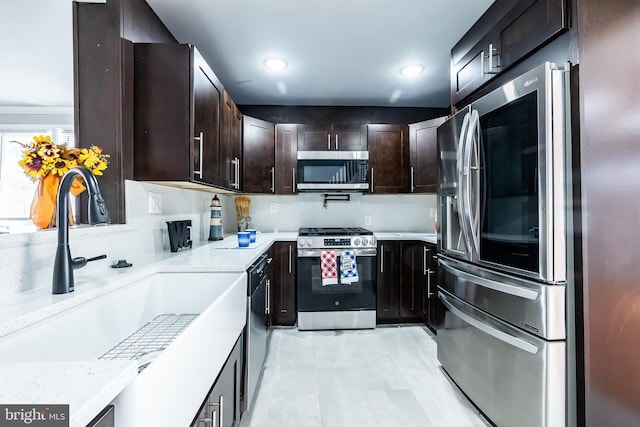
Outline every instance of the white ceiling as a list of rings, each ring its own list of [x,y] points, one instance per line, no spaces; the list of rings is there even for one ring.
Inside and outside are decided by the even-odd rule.
[[[207,60],[237,104],[305,105],[343,105],[445,107],[450,105],[449,73],[451,48],[494,0],[197,0],[146,0],[179,41],[194,44]],[[281,56],[290,63],[287,69],[276,72],[265,69],[261,63],[267,56]],[[422,63],[426,69],[419,77],[409,78],[399,75],[399,68],[410,63]]]
[[[146,0],[179,41],[196,45],[208,61],[235,101],[240,104],[408,106],[443,107],[449,106],[449,50],[494,0]],[[73,106],[71,0],[2,0],[0,13],[0,106]],[[287,58],[290,67],[279,72],[268,71],[262,65],[263,58],[274,55]],[[399,76],[399,68],[410,63],[422,63],[426,68],[420,76],[413,78]]]

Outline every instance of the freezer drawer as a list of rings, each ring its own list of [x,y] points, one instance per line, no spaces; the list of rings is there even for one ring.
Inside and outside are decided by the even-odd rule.
[[[449,293],[488,313],[537,336],[549,340],[564,340],[566,336],[565,309],[565,286],[560,284],[550,285],[493,271],[478,266],[441,256],[439,260],[439,287]]]
[[[443,325],[438,331],[437,354],[442,366],[462,390],[496,426],[541,427],[555,427],[565,425],[565,392],[566,388],[565,359],[566,346],[564,341],[547,341],[517,329],[486,314],[453,296],[441,291],[438,295],[446,310]]]

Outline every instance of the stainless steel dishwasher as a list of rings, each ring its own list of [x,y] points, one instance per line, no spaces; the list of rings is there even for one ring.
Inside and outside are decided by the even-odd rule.
[[[266,252],[247,270],[248,279],[247,320],[245,338],[244,390],[242,401],[242,411],[248,410],[251,406],[255,391],[260,377],[266,354],[267,346],[267,318],[269,311],[269,266],[272,260]]]

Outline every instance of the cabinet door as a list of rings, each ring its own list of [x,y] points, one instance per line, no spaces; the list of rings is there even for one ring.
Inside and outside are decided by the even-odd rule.
[[[400,272],[401,260],[401,248],[399,242],[391,241],[382,241],[378,243],[377,269],[377,290],[376,294],[377,302],[377,323],[393,323],[398,321],[400,317],[400,298],[401,276]]]
[[[221,111],[221,106],[223,98],[223,89],[210,69],[200,60],[195,60],[193,73],[194,129],[194,137],[196,144],[193,179],[200,182],[226,187],[228,186],[228,182],[224,160],[228,155],[220,137]],[[197,50],[194,56],[198,58]]]
[[[494,54],[499,47],[493,44],[494,38],[492,33],[485,36],[457,61],[452,64],[451,75],[452,105],[460,101],[493,78],[494,74],[488,71],[488,51],[490,44]],[[498,64],[493,65],[494,56],[492,59],[492,63],[494,70]]]
[[[568,11],[567,0],[520,0],[498,24],[496,32],[499,58],[501,69],[505,69],[568,28]]]
[[[295,242],[278,242],[272,247],[273,261],[271,265],[271,281],[270,290],[271,324],[285,326],[294,326],[297,318],[296,289],[296,266],[295,262],[296,250],[296,246]]]
[[[516,1],[496,1],[452,49],[452,69],[451,76],[452,104],[456,104],[497,75],[541,47],[568,28],[568,9],[567,0],[520,0]]]
[[[194,144],[192,132],[192,87],[191,76],[192,50],[185,44],[135,43],[134,48],[134,104],[133,108],[134,132],[134,170],[134,178],[138,180],[177,181],[189,181],[193,176]]]
[[[297,125],[298,135],[297,142],[299,151],[327,151],[331,150],[331,139],[332,125]]]
[[[275,190],[276,194],[295,194],[297,191],[296,185],[297,175],[297,129],[298,125],[294,124],[277,124],[275,127],[276,134],[275,147],[275,178],[276,186]]]
[[[240,166],[241,148],[242,142],[241,138],[242,132],[242,118],[235,104],[226,91],[224,91],[223,116],[223,124],[221,133],[222,155],[224,181],[228,183],[228,188],[234,190],[240,190]]]
[[[240,395],[242,372],[242,336],[236,344],[231,354],[227,360],[213,387],[205,404],[210,408],[211,419],[215,420],[213,425],[221,427],[234,427],[239,425],[240,419]]]
[[[436,245],[431,244],[427,244],[429,252],[429,260],[430,264],[428,269],[429,273],[427,286],[426,301],[428,305],[427,317],[425,321],[432,330],[436,331],[444,317],[444,307],[438,296],[438,261]]]
[[[245,116],[243,120],[243,166],[242,164],[243,186],[244,192],[251,193],[275,193],[275,128],[274,124],[261,120]]]
[[[92,421],[88,423],[86,427],[114,427],[115,423],[114,407],[113,405],[109,405],[102,410],[100,414],[95,417]]]
[[[370,193],[404,193],[408,188],[409,163],[408,146],[408,125],[393,125],[373,124],[368,126],[367,139],[369,153],[370,175]]]
[[[437,127],[446,121],[446,117],[434,119],[408,125],[409,126],[410,164],[410,192],[421,193],[436,193],[438,184],[437,153]]]
[[[400,303],[400,317],[404,320],[420,320],[423,318],[424,300],[423,302],[427,281],[427,259],[428,251],[424,243],[420,242],[407,242],[401,242],[402,252],[401,294]]]
[[[367,151],[366,125],[333,125],[331,132],[331,141],[330,145],[332,150],[347,151]]]

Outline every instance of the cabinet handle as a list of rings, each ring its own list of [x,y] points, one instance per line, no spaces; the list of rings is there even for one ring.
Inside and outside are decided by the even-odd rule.
[[[240,159],[236,157],[236,189],[240,189]]]
[[[415,191],[414,180],[414,176],[415,170],[413,166],[411,166],[410,169],[410,177],[411,185],[410,183],[411,192],[413,192]]]
[[[381,274],[384,273],[384,245],[381,244],[380,249],[381,247],[380,253],[381,257],[380,268],[380,272]]]
[[[430,293],[431,287],[431,274],[434,272],[430,269],[428,269],[427,272],[427,298],[429,299],[435,294],[431,292]]]
[[[371,170],[370,185],[370,192],[374,192],[374,169],[372,166]]]
[[[498,49],[494,49],[492,44],[490,42],[489,47],[489,69],[488,73],[491,74],[497,74],[497,72],[493,70],[494,68],[493,62],[494,52],[498,53],[497,52]],[[496,68],[500,67],[496,65]]]
[[[224,397],[225,396],[221,395],[219,397],[219,402],[220,420],[219,425],[222,426],[224,425]]]
[[[336,132],[335,139],[335,149],[338,150],[339,144],[338,139],[338,135]]]
[[[292,272],[292,246],[290,243],[289,248],[289,274],[293,273]]]
[[[428,266],[428,260],[427,262],[428,255],[427,257],[428,252],[428,248],[425,246],[423,246],[423,275],[427,275],[428,271],[429,271]]]
[[[199,141],[199,153],[197,161],[199,168],[198,166],[197,171],[195,165],[194,166],[194,173],[193,171],[194,176],[198,174],[200,178],[202,178],[203,172],[202,158],[203,156],[203,149],[204,133],[200,132],[198,137],[194,137],[194,141]]]
[[[330,147],[330,134],[327,134],[327,150],[328,150],[332,149]]]
[[[292,193],[296,193],[296,167],[292,168]]]
[[[270,280],[267,280],[266,285],[266,293],[265,304],[266,302],[265,309],[265,314],[270,314]]]
[[[480,54],[480,77],[481,79],[484,78],[485,73],[484,68],[484,57],[485,59],[484,49],[483,49]]]
[[[239,189],[239,165],[240,161],[239,158],[235,157],[234,158],[231,162],[234,167],[234,173],[233,171],[234,177],[234,182],[231,183],[231,186],[236,189]]]
[[[271,192],[274,193],[275,193],[275,167],[271,167],[270,174],[271,172]]]

